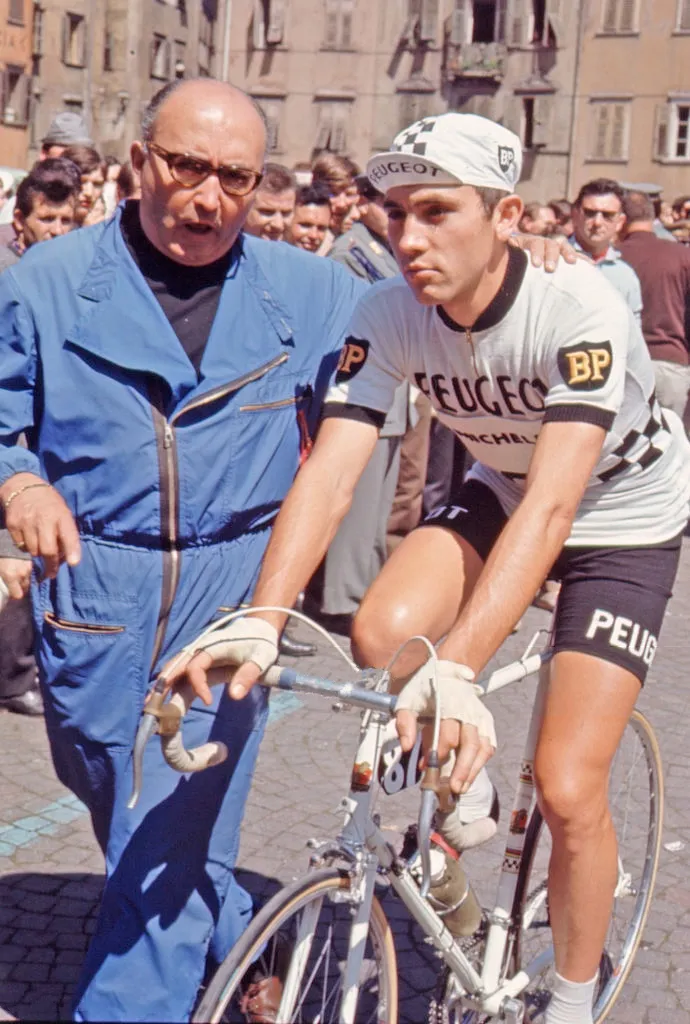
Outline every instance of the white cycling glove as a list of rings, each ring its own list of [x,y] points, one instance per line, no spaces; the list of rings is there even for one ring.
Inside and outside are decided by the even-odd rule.
[[[246,662],[253,662],[264,672],[277,661],[279,636],[277,630],[264,619],[252,615],[236,619],[226,626],[213,631],[202,640],[191,645],[189,649],[195,652],[204,651],[210,654],[215,665],[240,665]]]
[[[481,688],[473,684],[474,672],[466,666],[440,659],[436,664],[437,690],[440,702],[442,719],[454,719],[462,723],[476,726],[480,736],[488,739],[493,748],[498,747],[493,717],[480,698]],[[410,678],[397,699],[395,711],[408,710],[416,714],[419,719],[433,720],[435,711],[435,701],[433,685],[433,663],[429,661]]]

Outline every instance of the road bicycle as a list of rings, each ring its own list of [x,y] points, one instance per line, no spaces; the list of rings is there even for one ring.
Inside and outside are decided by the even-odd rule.
[[[486,695],[538,673],[539,683],[524,748],[494,905],[483,909],[481,924],[472,936],[456,940],[444,923],[443,912],[428,899],[431,825],[437,803],[444,798],[438,779],[422,781],[418,834],[422,873],[391,846],[372,807],[375,795],[397,792],[418,782],[418,750],[403,756],[394,729],[395,697],[388,693],[388,671],[360,671],[345,683],[308,676],[288,668],[273,667],[264,675],[265,684],[284,691],[319,695],[363,711],[348,795],[342,800],[345,822],[338,837],[310,841],[312,853],[305,876],[284,887],[262,908],[211,979],[191,1020],[198,1022],[245,1021],[247,977],[257,966],[265,977],[280,975],[283,990],[275,1020],[281,1024],[397,1024],[399,1019],[397,958],[393,931],[376,890],[384,887],[400,899],[439,959],[439,985],[428,1009],[428,1024],[477,1024],[497,1020],[517,1024],[543,1021],[550,995],[553,960],[546,876],[550,852],[550,835],[536,804],[533,763],[542,712],[550,650],[534,653],[536,636],[522,657],[479,681]],[[652,900],[662,837],[663,787],[659,746],[649,721],[637,709],[633,712],[612,767],[609,794],[619,845],[618,874],[613,911],[599,973],[593,1013],[597,1024],[609,1015],[630,972]],[[199,751],[184,751],[180,732],[167,724],[163,713],[162,743],[171,764],[200,767]],[[179,722],[194,696],[187,688],[163,706]],[[201,761],[216,756],[206,745]]]

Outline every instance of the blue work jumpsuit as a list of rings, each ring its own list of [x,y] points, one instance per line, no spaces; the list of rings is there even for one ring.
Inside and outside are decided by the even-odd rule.
[[[195,703],[184,726],[187,747],[217,737],[229,746],[229,760],[194,777],[179,776],[163,762],[157,740],[147,745],[143,794],[135,811],[125,808],[132,784],[131,753],[144,699],[157,670],[223,609],[249,599],[275,516],[298,468],[305,419],[312,427],[360,288],[343,268],[290,247],[239,236],[198,376],[121,238],[118,212],[113,221],[34,247],[18,265],[0,276],[0,483],[21,470],[39,474],[59,490],[78,523],[83,551],[80,564],[32,587],[37,653],[53,759],[59,778],[88,806],[106,861],[107,878],[99,919],[76,993],[77,1020],[182,1021],[190,1016],[209,952],[216,960],[225,955],[251,917],[251,899],[233,878],[242,815],[267,714],[265,691],[257,687],[242,703],[233,702],[217,687],[212,709]],[[29,449],[14,446],[21,431],[28,435]]]

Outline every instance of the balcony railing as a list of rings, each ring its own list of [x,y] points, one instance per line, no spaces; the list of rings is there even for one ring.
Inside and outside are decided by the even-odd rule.
[[[483,78],[495,80],[503,79],[507,49],[504,43],[468,43],[458,46],[450,45],[448,51],[447,72],[450,78],[464,77]]]

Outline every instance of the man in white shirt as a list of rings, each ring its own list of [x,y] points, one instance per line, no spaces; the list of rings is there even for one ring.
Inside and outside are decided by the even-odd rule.
[[[642,299],[640,282],[635,272],[614,246],[625,224],[623,206],[624,190],[616,181],[601,178],[592,180],[581,187],[572,209],[574,233],[570,240],[576,249],[587,254],[607,278],[621,294],[632,311],[637,323],[641,324]]]

